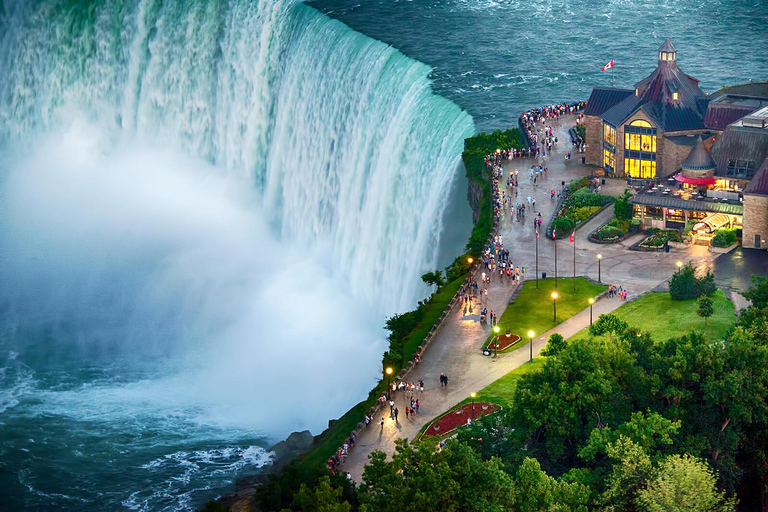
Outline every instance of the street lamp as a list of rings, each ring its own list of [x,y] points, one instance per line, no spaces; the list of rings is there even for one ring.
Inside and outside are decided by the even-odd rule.
[[[389,400],[390,396],[390,379],[392,372],[393,374],[393,370],[391,367],[387,367],[385,371],[385,372],[387,376],[387,397]]]
[[[498,336],[500,331],[500,327],[497,325],[495,326],[494,326],[493,330],[495,334],[494,345],[494,360],[497,356],[498,342]]]
[[[597,255],[598,265],[598,283],[601,283],[601,263],[602,255],[600,254]]]
[[[474,402],[476,395],[476,393],[475,392],[471,392],[470,394],[472,402],[472,407],[471,412],[472,416],[472,420],[474,420],[475,416],[474,411]]]
[[[553,301],[553,316],[554,322],[556,325],[556,300],[557,300],[559,296],[557,292],[552,292],[551,297]]]
[[[678,269],[678,273],[679,273],[683,265],[682,261],[678,261],[677,260],[676,265]]]
[[[527,332],[530,342],[530,356],[529,361],[532,361],[532,341],[535,335],[534,331],[530,330]]]
[[[471,285],[471,273],[472,265],[474,261],[472,257],[468,257],[467,259],[468,267],[468,282],[469,280]]]
[[[595,299],[593,298],[589,298],[588,300],[590,307],[590,326],[592,326],[593,322],[593,305],[595,301]]]

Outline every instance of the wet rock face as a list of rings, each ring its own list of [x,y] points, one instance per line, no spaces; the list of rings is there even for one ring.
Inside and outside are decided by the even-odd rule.
[[[279,460],[290,459],[295,457],[311,449],[313,445],[314,438],[308,430],[300,432],[293,432],[283,441],[279,442],[269,449],[275,453],[275,458]]]
[[[473,223],[477,222],[479,218],[482,198],[483,196],[481,183],[468,178],[468,200],[473,213]]]

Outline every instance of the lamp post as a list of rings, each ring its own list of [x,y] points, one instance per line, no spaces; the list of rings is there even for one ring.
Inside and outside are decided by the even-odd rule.
[[[500,331],[500,327],[497,325],[493,327],[493,330],[495,334],[494,343],[494,360],[497,356],[498,342],[498,336]]]
[[[601,283],[601,263],[602,255],[600,254],[597,255],[598,265],[598,283]]]
[[[538,228],[535,228],[535,264],[536,288],[538,291],[538,277],[539,273],[538,264],[538,243],[539,235]],[[535,222],[535,217],[534,220]]]
[[[532,361],[533,356],[532,355],[532,341],[535,335],[534,331],[530,330],[527,332],[530,342],[530,353],[529,362]]]
[[[593,305],[595,301],[595,299],[593,298],[589,298],[588,300],[590,307],[590,326],[592,326],[593,322]]]
[[[468,267],[468,279],[470,285],[471,283],[471,273],[473,261],[474,261],[472,257],[468,257],[467,259]]]
[[[682,261],[677,261],[676,264],[678,270],[678,274],[680,272],[683,265]]]
[[[387,399],[390,399],[390,382],[391,374],[393,373],[393,369],[391,367],[387,367],[385,371],[385,372],[387,376]]]
[[[472,416],[472,420],[474,420],[475,416],[474,411],[474,402],[476,395],[475,391],[470,393],[472,405],[471,412]]]
[[[551,297],[553,301],[553,316],[554,322],[556,325],[556,301],[559,296],[557,292],[552,292]]]

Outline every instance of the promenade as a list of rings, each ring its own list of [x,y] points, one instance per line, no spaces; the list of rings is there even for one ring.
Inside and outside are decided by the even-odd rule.
[[[460,308],[455,306],[425,353],[422,360],[407,377],[408,382],[424,381],[424,393],[415,393],[420,402],[420,411],[413,419],[405,417],[405,409],[411,405],[403,391],[395,393],[395,406],[400,410],[399,423],[390,417],[387,407],[361,432],[342,469],[350,473],[355,481],[360,482],[363,469],[372,450],[380,450],[390,455],[394,452],[395,441],[403,437],[412,440],[424,425],[468,397],[471,392],[480,390],[529,360],[528,345],[494,359],[481,354],[481,348],[490,333],[490,324],[480,322],[478,306],[474,315],[464,315]],[[536,159],[514,159],[504,163],[505,175],[516,168],[519,172],[519,193],[512,201],[524,202],[528,196],[536,198],[536,209],[532,212],[528,206],[525,217],[518,222],[511,216],[509,207],[503,212],[498,231],[514,265],[526,267],[526,280],[530,282],[535,276],[535,213],[542,212],[542,227],[538,247],[539,273],[546,272],[548,277],[554,277],[554,241],[545,237],[546,226],[555,208],[556,200],[550,200],[550,189],[561,189],[561,183],[590,174],[592,168],[581,164],[581,154],[573,152],[573,160],[565,161],[564,156],[571,148],[567,131],[575,122],[575,116],[562,116],[558,122],[545,124],[552,127],[560,143],[547,159],[548,176],[534,185],[527,173]],[[600,271],[603,283],[625,287],[631,300],[665,283],[676,269],[676,260],[692,261],[696,264],[716,258],[701,246],[669,252],[630,252],[626,249],[643,235],[636,235],[616,245],[596,245],[587,240],[588,234],[611,218],[613,210],[609,207],[576,232],[576,273],[598,280],[597,253],[602,255]],[[551,330],[536,337],[533,342],[534,358],[545,345],[550,334],[557,332],[568,338],[589,325],[589,307]],[[500,317],[517,287],[506,279],[502,284],[496,275],[490,286],[486,307]],[[558,275],[562,280],[560,286],[570,286],[573,273],[573,245],[566,239],[558,241]],[[594,303],[594,319],[621,306],[624,302],[617,298],[606,298]],[[448,387],[440,387],[438,376],[444,372],[449,379]],[[605,186],[622,192],[621,182],[613,181]],[[499,185],[501,190],[506,189],[506,178],[502,178]],[[379,425],[382,415],[386,421],[382,430]]]

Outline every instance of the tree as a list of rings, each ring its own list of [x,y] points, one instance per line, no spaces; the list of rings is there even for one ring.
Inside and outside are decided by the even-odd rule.
[[[747,300],[751,301],[752,305],[758,308],[763,308],[768,306],[768,278],[760,276],[756,276],[752,275],[752,282],[753,285],[748,291],[743,294]]]
[[[636,503],[640,509],[652,512],[716,511],[721,512],[734,511],[736,503],[734,499],[726,498],[725,493],[717,489],[715,474],[704,461],[687,454],[681,455],[676,454],[668,457],[661,462],[652,480],[648,483],[647,487],[639,491]]]
[[[713,301],[709,297],[703,296],[698,299],[698,307],[697,314],[704,319],[706,327],[707,321],[708,317],[712,316],[714,312],[713,305]]]
[[[442,275],[442,271],[438,270],[434,271],[428,272],[420,276],[423,282],[428,285],[434,285],[438,288],[441,288],[445,283],[444,279]]]
[[[624,222],[632,220],[633,208],[629,201],[631,194],[626,188],[624,192],[621,196],[617,197],[614,203],[614,217],[619,221]]]
[[[593,336],[599,336],[608,333],[610,342],[614,334],[620,334],[627,330],[629,327],[628,323],[622,320],[614,314],[601,314],[598,320],[594,324],[589,327],[589,333]]]
[[[714,275],[709,271],[701,278],[696,277],[696,271],[692,264],[689,262],[676,272],[672,277],[669,284],[670,294],[673,300],[683,300],[701,297],[702,296],[709,296],[714,292],[716,288],[714,280]]]
[[[589,489],[584,485],[576,483],[567,483],[549,476],[542,470],[538,461],[532,458],[526,458],[515,475],[515,506],[513,510],[536,512],[563,511],[588,511],[587,505],[589,500]]]
[[[351,512],[351,506],[349,502],[342,500],[342,489],[332,487],[329,476],[325,476],[310,490],[306,484],[302,483],[300,489],[293,502],[292,506],[293,510],[304,512]]]
[[[553,356],[560,352],[566,348],[567,344],[563,336],[557,333],[553,333],[549,338],[546,347],[542,350],[541,354],[547,356]]]

